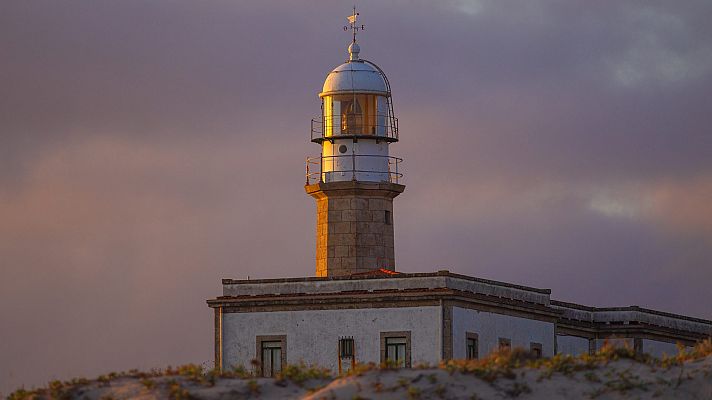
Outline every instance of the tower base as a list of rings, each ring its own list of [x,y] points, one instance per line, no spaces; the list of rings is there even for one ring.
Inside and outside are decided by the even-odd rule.
[[[316,275],[321,277],[328,276],[344,276],[381,268],[395,271],[393,216],[393,199],[405,190],[405,185],[383,182],[342,181],[326,183],[322,182],[305,186],[305,192],[316,199],[317,211]]]

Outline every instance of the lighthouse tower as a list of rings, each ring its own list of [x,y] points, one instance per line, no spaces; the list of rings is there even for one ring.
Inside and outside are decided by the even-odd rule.
[[[312,120],[311,141],[321,146],[321,156],[307,159],[307,172],[306,193],[316,199],[317,212],[316,276],[341,276],[381,269],[395,271],[393,199],[406,188],[399,181],[402,175],[399,171],[400,158],[389,156],[389,145],[398,141],[398,122],[394,115],[390,86],[386,75],[376,64],[360,57],[360,48],[356,41],[356,33],[364,27],[356,25],[357,15],[354,9],[354,14],[348,18],[353,35],[352,43],[348,46],[349,60],[329,72],[319,96],[322,102],[322,116]]]

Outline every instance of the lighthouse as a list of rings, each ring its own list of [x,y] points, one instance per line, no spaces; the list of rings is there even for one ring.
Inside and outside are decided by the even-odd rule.
[[[321,156],[307,158],[305,191],[317,201],[316,242],[316,276],[345,276],[377,270],[385,273],[395,270],[393,199],[404,191],[400,166],[402,159],[389,155],[389,145],[399,140],[398,121],[394,114],[391,88],[385,73],[374,63],[360,57],[360,47],[356,40],[356,33],[364,28],[356,23],[358,15],[355,11],[348,19],[353,35],[352,41],[348,47],[348,60],[331,71],[327,76],[319,96],[321,100],[321,116],[311,120],[311,141],[321,146]]]
[[[355,34],[364,27],[356,24],[356,11],[348,18],[353,34],[348,60],[328,73],[320,94],[322,114],[312,121],[311,141],[320,145],[321,155],[307,159],[305,192],[317,200],[316,277],[260,279],[222,279],[222,294],[206,302],[214,311],[215,368],[219,370],[250,369],[258,376],[275,377],[284,366],[299,362],[324,367],[339,375],[353,369],[357,364],[384,363],[405,368],[420,364],[436,365],[448,359],[474,359],[501,348],[529,348],[533,357],[593,353],[610,340],[656,356],[673,353],[681,343],[687,347],[712,335],[712,321],[635,307],[598,308],[551,299],[551,290],[463,275],[447,271],[407,273],[395,272],[393,200],[406,189],[401,180],[400,159],[390,155],[388,147],[399,139],[389,82],[381,68],[361,57]]]

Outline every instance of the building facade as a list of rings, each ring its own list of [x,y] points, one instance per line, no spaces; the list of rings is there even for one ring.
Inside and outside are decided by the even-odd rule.
[[[302,362],[328,368],[339,374],[359,363],[391,362],[403,368],[451,359],[478,358],[496,349],[521,347],[538,356],[595,352],[606,341],[629,344],[638,351],[657,355],[677,353],[676,344],[690,346],[712,334],[710,321],[635,307],[595,308],[550,299],[551,291],[455,274],[448,271],[429,273],[398,273],[395,267],[394,234],[394,198],[404,191],[399,168],[400,159],[390,155],[389,146],[399,140],[390,85],[381,68],[359,56],[361,50],[355,39],[357,13],[349,18],[355,37],[349,48],[349,59],[329,73],[321,91],[322,117],[312,120],[311,141],[321,146],[321,156],[308,159],[305,190],[317,203],[316,277],[255,280],[223,279],[223,295],[207,301],[215,316],[215,366],[220,369],[253,368],[262,376],[274,376],[285,364]]]
[[[275,360],[266,360],[265,350],[271,346],[278,348],[278,364],[302,362],[329,368],[336,373],[348,370],[354,363],[383,362],[389,359],[405,367],[451,359],[477,358],[501,347],[522,347],[542,356],[595,352],[606,341],[627,343],[638,351],[658,356],[677,354],[677,343],[687,346],[712,335],[712,322],[705,320],[635,307],[613,308],[596,308],[550,300],[550,291],[455,274],[447,271],[431,273],[394,273],[385,269],[347,276],[249,280],[223,280],[223,295],[207,302],[215,310],[215,359],[217,368],[251,367],[252,360],[259,360],[259,373],[269,376],[276,370],[261,369],[275,364]],[[351,350],[344,355],[344,346]]]

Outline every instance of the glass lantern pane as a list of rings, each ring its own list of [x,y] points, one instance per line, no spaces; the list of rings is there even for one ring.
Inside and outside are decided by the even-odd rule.
[[[347,95],[325,96],[324,105],[325,130],[331,134],[358,135],[373,135],[377,134],[377,96],[373,95],[359,94]]]

